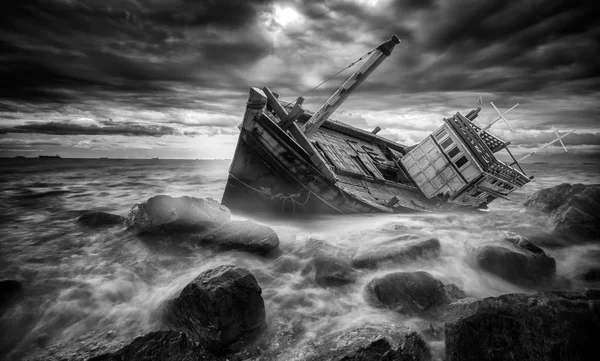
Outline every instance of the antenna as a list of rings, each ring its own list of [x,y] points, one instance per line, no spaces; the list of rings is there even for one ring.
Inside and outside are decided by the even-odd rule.
[[[505,115],[519,105],[518,103],[503,113],[495,106],[493,102],[490,102],[490,103],[498,113],[499,117],[487,125],[478,132],[478,136],[484,132],[488,129],[494,124],[498,121],[502,119],[507,125],[510,129],[512,131],[514,130],[513,129],[508,122],[508,120],[503,116]],[[480,100],[481,102],[481,97]]]
[[[523,157],[518,160],[517,162],[519,162],[527,158],[532,155],[533,155],[542,150],[546,148],[552,144],[558,142],[560,142],[566,152],[568,151],[567,150],[562,141],[562,138],[564,138],[568,135],[576,131],[575,129],[561,136],[558,133],[557,129],[552,126],[552,130],[553,130],[557,137],[557,138],[552,141],[545,144],[545,145],[534,151],[529,153]]]
[[[563,142],[562,141],[561,137],[560,137],[556,128],[553,125],[551,126],[557,138],[561,144],[565,152],[567,152],[567,150]]]

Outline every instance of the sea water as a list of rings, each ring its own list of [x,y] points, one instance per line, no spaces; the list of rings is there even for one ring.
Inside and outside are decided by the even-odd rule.
[[[510,283],[478,269],[469,258],[471,250],[479,244],[498,240],[511,231],[536,240],[557,262],[556,288],[575,290],[598,285],[578,281],[576,275],[587,268],[600,266],[600,243],[575,244],[558,241],[547,234],[547,216],[523,207],[526,197],[537,190],[563,183],[600,183],[600,168],[594,164],[525,164],[525,171],[536,176],[532,182],[511,195],[511,200],[497,200],[484,212],[430,214],[293,215],[233,214],[233,219],[251,219],[274,228],[280,238],[282,254],[277,258],[265,258],[238,251],[218,251],[200,248],[193,252],[169,252],[153,247],[121,226],[92,230],[76,223],[76,218],[85,211],[103,211],[126,216],[132,206],[156,195],[208,197],[220,200],[226,183],[229,161],[181,160],[68,159],[1,159],[0,164],[0,278],[18,279],[23,285],[23,298],[0,317],[0,357],[11,360],[81,359],[116,350],[136,337],[161,327],[158,311],[163,301],[183,287],[203,271],[222,264],[234,264],[250,269],[262,287],[268,326],[276,335],[266,347],[272,358],[289,359],[303,345],[328,333],[368,324],[394,322],[419,330],[439,329],[442,335],[429,343],[437,360],[444,358],[443,323],[431,324],[424,320],[369,306],[364,297],[364,287],[372,278],[396,271],[427,271],[444,283],[454,283],[471,297],[485,297],[516,292],[535,292]],[[306,272],[310,257],[305,245],[309,239],[320,239],[350,255],[362,248],[375,248],[400,235],[410,235],[422,238],[438,237],[441,243],[441,257],[402,265],[389,265],[377,270],[361,271],[356,283],[342,287],[322,288],[314,283],[314,273]]]

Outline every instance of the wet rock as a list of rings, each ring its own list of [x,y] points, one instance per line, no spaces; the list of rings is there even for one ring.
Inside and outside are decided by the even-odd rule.
[[[342,244],[314,238],[309,238],[305,243],[303,249],[298,253],[299,257],[313,259],[319,257],[333,257],[344,261],[350,263],[351,258],[356,251],[356,248],[352,248]]]
[[[396,264],[401,264],[410,262],[418,259],[438,257],[441,249],[439,240],[436,238],[431,238],[426,240],[417,240],[401,242],[397,244],[381,247],[372,247],[359,249],[352,260],[352,265],[357,268],[376,268],[384,263],[388,262]]]
[[[321,361],[345,360],[350,361],[390,361],[395,360],[417,361],[430,359],[430,352],[426,343],[418,333],[408,327],[390,324],[383,325],[371,325],[339,332],[328,335],[311,342],[295,353],[294,360]]]
[[[288,273],[295,273],[299,271],[303,268],[303,262],[297,255],[283,255],[279,257],[270,264],[269,269],[273,271],[277,275]]]
[[[489,244],[475,249],[474,254],[476,264],[482,269],[498,276],[510,282],[521,286],[530,287],[542,286],[552,280],[556,272],[556,261],[542,249],[523,237],[518,235],[513,234],[506,237],[497,244]]]
[[[101,355],[89,359],[89,361],[205,361],[214,360],[214,356],[210,354],[200,347],[196,347],[193,341],[184,333],[171,330],[165,331],[156,331],[136,338],[128,345],[115,352]]]
[[[591,268],[586,270],[585,270],[578,274],[577,277],[578,279],[589,282],[595,282],[600,281],[600,268]]]
[[[446,339],[446,355],[448,361],[512,360],[588,360],[597,359],[598,347],[596,340],[600,340],[600,290],[589,290],[584,292],[550,292],[531,295],[525,294],[509,294],[477,300],[472,298],[458,301],[450,305],[447,313],[445,329]]]
[[[416,272],[401,272],[391,273],[379,278],[375,278],[367,284],[365,289],[367,302],[376,307],[383,307],[391,309],[399,313],[419,315],[425,316],[429,315],[436,316],[443,312],[447,306],[451,301],[467,296],[454,285],[445,286],[442,282],[426,272],[422,271]]]
[[[331,243],[327,241],[314,238],[309,238],[305,243],[304,247],[307,254],[314,255],[326,255],[335,256],[346,255],[351,251],[346,247]]]
[[[81,224],[85,225],[89,227],[95,227],[114,226],[122,224],[126,222],[125,218],[121,216],[104,212],[87,212],[77,218],[77,222]]]
[[[219,227],[230,221],[230,213],[228,209],[215,200],[210,198],[203,199],[184,196],[176,198],[164,195],[160,195],[149,198],[146,202],[137,204],[132,208],[127,217],[127,224],[138,232],[148,234],[166,234],[186,232],[196,232],[214,229]]]
[[[14,301],[18,299],[22,291],[22,284],[18,281],[10,279],[0,280],[0,316],[7,306],[8,308]]]
[[[333,257],[319,256],[314,259],[313,264],[315,271],[315,282],[322,287],[330,287],[341,286],[355,282],[357,278],[357,272],[351,267],[349,263]]]
[[[248,347],[235,354],[238,359],[248,361],[253,360],[257,361],[264,360],[291,360],[294,358],[281,356],[290,350],[302,340],[305,335],[306,329],[306,319],[302,318],[294,317],[288,314],[279,314],[277,318],[273,318],[272,322],[269,325],[268,329],[256,342],[256,347]]]
[[[465,292],[459,288],[454,284],[448,284],[444,286],[445,291],[450,300],[453,301],[460,299],[466,298],[467,296]]]
[[[261,295],[262,291],[255,278],[248,270],[232,265],[223,265],[202,273],[165,304],[165,320],[171,327],[183,331],[206,347],[214,354],[219,355],[236,351],[259,335],[266,329],[264,303]]]
[[[577,193],[579,193],[585,189],[585,185],[581,184],[576,184],[572,185],[567,183],[564,183],[554,187],[542,189],[534,193],[527,198],[524,204],[525,206],[537,209],[545,213],[550,213],[557,209]]]
[[[272,228],[249,221],[233,221],[226,224],[206,235],[193,235],[191,238],[192,242],[202,243],[206,243],[230,249],[238,249],[263,254],[270,253],[278,249],[279,243],[279,239],[275,231]]]
[[[543,189],[531,195],[525,203],[525,205],[542,211],[549,214],[549,222],[552,234],[583,240],[600,240],[600,184],[591,185],[575,184],[573,185],[565,183],[555,187]]]

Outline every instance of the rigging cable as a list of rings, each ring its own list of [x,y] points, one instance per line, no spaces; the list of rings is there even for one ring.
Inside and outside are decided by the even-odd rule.
[[[376,48],[375,48],[363,55],[358,59],[351,63],[347,66],[339,71],[338,72],[322,82],[308,91],[298,97],[294,100],[284,105],[288,106],[294,103],[300,98],[306,95],[307,95],[318,88],[322,85],[334,78],[341,73],[349,68],[350,68],[360,61],[362,60],[378,49]]]

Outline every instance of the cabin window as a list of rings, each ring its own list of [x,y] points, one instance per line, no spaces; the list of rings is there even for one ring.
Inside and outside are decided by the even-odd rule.
[[[450,158],[454,158],[456,155],[460,153],[460,151],[458,147],[455,147],[449,151],[448,154]]]
[[[455,163],[455,165],[459,168],[460,168],[468,162],[467,158],[464,156],[460,157]]]
[[[441,140],[445,135],[446,137],[446,133],[444,129],[442,129],[442,130],[438,132],[435,136],[437,140]]]
[[[443,149],[447,149],[451,144],[453,144],[452,138],[448,137],[450,138],[447,139],[441,144]]]

